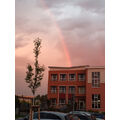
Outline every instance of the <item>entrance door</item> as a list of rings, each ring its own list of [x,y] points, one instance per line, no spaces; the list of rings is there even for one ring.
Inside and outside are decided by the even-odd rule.
[[[84,110],[85,108],[85,101],[83,100],[79,100],[79,110]]]

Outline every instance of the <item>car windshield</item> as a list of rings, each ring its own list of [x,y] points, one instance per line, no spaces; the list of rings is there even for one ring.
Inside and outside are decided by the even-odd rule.
[[[61,120],[61,118],[57,115],[50,113],[40,113],[40,118],[43,119],[50,119]],[[33,118],[36,119],[38,119],[38,113],[34,113],[34,114]]]

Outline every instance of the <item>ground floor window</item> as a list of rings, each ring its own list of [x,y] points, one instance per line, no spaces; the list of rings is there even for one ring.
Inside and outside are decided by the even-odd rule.
[[[100,108],[100,94],[93,94],[92,97],[92,108]]]
[[[73,99],[68,99],[68,104],[70,104],[71,105],[73,101],[71,100]]]
[[[59,104],[62,104],[60,105],[65,104],[65,99],[59,99]]]
[[[78,109],[80,110],[84,110],[85,108],[85,100],[79,100],[78,103]]]
[[[57,102],[56,98],[52,98],[54,99],[51,99],[51,105],[56,105],[56,100]]]

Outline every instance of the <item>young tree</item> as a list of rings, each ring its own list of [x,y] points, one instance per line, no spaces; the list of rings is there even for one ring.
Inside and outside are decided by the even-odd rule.
[[[28,86],[31,90],[33,94],[33,96],[35,96],[36,89],[40,86],[41,81],[43,78],[44,72],[43,74],[44,70],[44,66],[40,66],[38,60],[39,55],[40,53],[41,43],[41,39],[38,38],[34,40],[34,47],[33,52],[35,56],[34,69],[33,68],[29,63],[27,67],[26,77],[25,80],[27,84],[28,82]],[[33,106],[34,104],[34,98],[33,99]]]

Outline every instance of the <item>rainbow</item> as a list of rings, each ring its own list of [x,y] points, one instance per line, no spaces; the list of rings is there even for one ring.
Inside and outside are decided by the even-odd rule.
[[[69,53],[67,46],[65,42],[64,37],[61,30],[56,21],[55,18],[54,14],[50,11],[44,0],[41,0],[41,2],[43,6],[47,11],[56,28],[56,32],[57,31],[60,38],[60,39],[64,52],[66,59],[68,68],[69,67],[73,66],[72,65]]]

